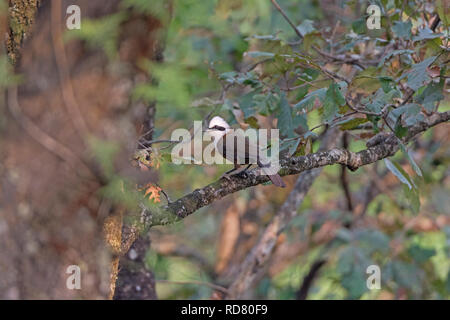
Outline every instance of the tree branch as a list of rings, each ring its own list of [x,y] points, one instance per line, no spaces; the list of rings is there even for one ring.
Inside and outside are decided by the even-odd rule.
[[[200,189],[197,189],[175,201],[161,207],[143,208],[141,215],[142,221],[146,228],[158,225],[163,225],[170,224],[185,218],[199,209],[208,205],[228,195],[241,190],[270,181],[266,175],[258,175],[256,170],[250,170],[246,172],[246,178],[239,174],[229,177],[229,180],[223,178]],[[384,139],[376,144],[369,145],[367,149],[357,152],[353,152],[339,148],[335,148],[325,151],[309,154],[305,156],[295,157],[280,160],[281,169],[278,173],[282,176],[298,174],[311,169],[322,167],[329,165],[338,164],[346,165],[350,170],[354,171],[363,166],[391,156],[396,153],[399,147],[399,139],[392,134],[383,133]],[[403,142],[409,141],[416,135],[438,124],[449,121],[450,117],[450,111],[440,113],[436,113],[415,125],[408,128],[408,132],[407,136],[403,138]]]
[[[321,50],[314,46],[312,48],[321,55],[328,59],[332,61],[345,63],[346,64],[356,65],[357,66],[363,70],[367,68],[358,60],[353,58],[348,58],[342,55],[336,56]]]
[[[297,300],[306,300],[309,290],[311,287],[315,279],[322,267],[323,266],[324,266],[327,261],[326,259],[317,259],[312,265],[309,272],[308,273],[303,280],[302,284],[296,295]]]

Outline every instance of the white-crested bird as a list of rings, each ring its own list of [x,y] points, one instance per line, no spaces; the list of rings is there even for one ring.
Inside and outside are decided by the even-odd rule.
[[[271,164],[262,151],[260,145],[250,141],[249,137],[243,134],[238,130],[236,131],[230,128],[229,124],[222,118],[218,116],[214,116],[211,120],[207,129],[206,132],[213,137],[216,151],[226,159],[234,163],[234,169],[227,171],[224,175],[225,177],[232,172],[237,170],[240,166],[244,164],[248,165],[244,172],[253,164],[259,165],[263,173],[267,175],[274,185],[281,187],[286,187],[285,183],[277,173],[273,173],[269,168]]]

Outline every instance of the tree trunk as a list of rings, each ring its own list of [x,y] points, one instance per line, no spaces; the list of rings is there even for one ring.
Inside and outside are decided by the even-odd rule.
[[[10,29],[6,45],[11,61],[16,63],[16,71],[23,78],[18,86],[8,88],[7,103],[0,106],[0,112],[6,119],[2,125],[0,177],[0,272],[5,276],[0,278],[0,299],[70,299],[77,298],[100,299],[112,296],[113,281],[117,266],[118,255],[124,253],[121,242],[134,243],[121,234],[123,208],[107,198],[102,197],[100,192],[109,182],[104,169],[94,157],[96,149],[113,140],[119,148],[113,162],[115,172],[137,182],[157,180],[156,174],[141,172],[131,166],[129,160],[134,151],[134,145],[142,129],[152,124],[149,114],[154,116],[154,107],[130,101],[131,90],[138,83],[149,80],[150,76],[135,65],[142,59],[161,60],[164,24],[154,17],[137,13],[129,9],[117,29],[117,50],[114,57],[109,56],[101,46],[77,39],[66,41],[63,36],[76,32],[66,29],[66,9],[73,1],[42,1],[31,31],[23,31],[22,38],[15,38],[19,31]],[[116,296],[122,299],[137,298],[152,299],[156,298],[153,276],[149,270],[127,270],[131,263],[122,268],[118,276],[120,285]],[[98,1],[81,0],[75,3],[81,8],[81,28],[92,21],[102,21],[123,10],[118,0]],[[10,19],[32,24],[34,15],[28,11],[36,7],[36,1],[11,1]],[[70,265],[77,265],[81,271],[81,289],[70,290],[65,283],[71,274],[66,272]],[[149,244],[148,240],[140,239],[131,247],[138,255],[133,264],[141,263]],[[25,6],[24,18],[17,17],[18,4]],[[135,288],[138,282],[143,290],[134,293],[128,287]],[[116,224],[104,225],[105,220]],[[18,49],[24,38],[20,55]],[[107,232],[120,230],[117,234]],[[104,37],[114,36],[106,33]]]

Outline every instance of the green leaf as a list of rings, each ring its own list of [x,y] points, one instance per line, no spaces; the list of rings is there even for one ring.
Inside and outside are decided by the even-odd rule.
[[[349,243],[353,238],[352,233],[349,229],[345,228],[340,228],[336,233],[336,239],[338,239],[344,242],[345,243]]]
[[[320,88],[320,89],[313,91],[308,94],[300,101],[296,104],[294,106],[294,110],[299,111],[303,111],[305,112],[310,111],[313,109],[316,99],[318,99],[321,103],[325,99],[326,91],[327,93],[327,88]]]
[[[424,248],[415,244],[408,249],[408,252],[414,260],[418,263],[423,263],[427,261],[437,253],[435,249],[431,248]]]
[[[437,0],[435,5],[436,7],[436,11],[438,12],[439,16],[443,23],[447,28],[450,24],[450,12],[447,8],[449,7],[447,6],[446,8],[446,0]]]
[[[378,67],[380,67],[384,65],[386,61],[397,55],[409,54],[408,55],[415,53],[414,52],[413,50],[401,49],[399,50],[395,50],[391,52],[390,52],[381,59],[378,65]]]
[[[389,250],[389,244],[390,242],[389,237],[380,231],[375,229],[361,229],[356,232],[356,238],[360,241],[360,245],[368,254],[372,254],[375,251],[379,251],[386,254]]]
[[[250,127],[258,129],[259,128],[258,121],[256,118],[257,117],[252,116],[247,118],[243,121],[246,123],[250,125]]]
[[[254,97],[254,102],[256,106],[259,113],[260,114],[264,116],[267,116],[277,109],[279,98],[275,95],[271,93],[267,93],[269,94],[256,94]]]
[[[352,24],[352,28],[354,32],[358,34],[362,34],[366,33],[366,19],[364,18],[360,18],[362,19],[355,20]]]
[[[371,102],[365,106],[368,111],[379,113],[380,113],[382,109],[386,104],[391,103],[393,99],[400,96],[400,92],[396,89],[394,89],[385,94],[384,90],[381,88],[376,91],[376,92],[371,98]]]
[[[400,144],[400,149],[401,149],[403,153],[406,157],[414,170],[419,176],[422,176],[422,173],[419,167],[414,160],[410,153],[408,152],[403,144]]]
[[[407,76],[407,84],[411,89],[415,91],[421,87],[424,83],[430,79],[426,69],[435,61],[436,57],[432,56],[421,62],[413,66],[411,71]]]
[[[399,164],[395,162],[391,162],[388,158],[385,158],[384,161],[386,166],[403,184],[407,185],[409,189],[411,189],[415,188],[415,184],[414,183],[408,174]]]
[[[292,112],[293,110],[289,104],[289,103],[284,92],[280,97],[280,101],[277,114],[278,122],[277,121],[277,126],[280,131],[281,136],[288,137],[292,136],[293,134],[293,125]]]
[[[420,206],[420,201],[418,189],[414,188],[411,189],[405,185],[403,185],[403,191],[406,197],[413,212],[417,214],[419,212]]]
[[[340,130],[350,130],[357,127],[357,126],[361,124],[370,121],[366,118],[348,118],[350,119],[343,120],[337,123],[337,125],[339,125]]]
[[[329,121],[333,119],[335,115],[338,111],[340,106],[341,106],[345,105],[345,99],[342,94],[338,85],[339,84],[337,84],[333,82],[327,90],[323,104],[325,121]]]
[[[307,131],[308,131],[307,119],[305,114],[301,113],[294,112],[293,117],[293,128],[296,129],[300,127],[306,132]]]
[[[226,72],[219,75],[219,79],[225,81],[229,83],[234,83],[238,84],[251,85],[252,87],[256,87],[260,85],[260,82],[258,78],[255,73],[251,72],[248,72],[240,73],[232,71],[233,72]]]
[[[427,39],[432,39],[441,37],[443,35],[440,33],[434,33],[430,28],[427,27],[419,29],[419,33],[418,35],[413,37],[413,41],[419,41]]]
[[[376,75],[378,71],[376,67],[371,66],[357,74],[353,79],[351,83],[351,86],[355,87],[359,90],[362,90],[368,93],[372,93],[379,89],[381,87],[382,83],[381,83]]]
[[[410,40],[411,38],[411,32],[412,24],[410,20],[409,20],[405,22],[399,21],[395,21],[393,27],[392,25],[392,30],[396,36],[403,39]]]
[[[289,141],[286,147],[288,148],[288,152],[292,157],[296,151],[301,141],[301,139],[295,139],[297,140]]]
[[[226,72],[219,75],[219,79],[222,80],[232,83],[234,82],[236,77],[237,77],[238,73],[239,72],[233,71],[229,71],[231,72]]]
[[[395,128],[394,127],[394,132],[397,137],[401,139],[401,138],[405,137],[408,132],[408,128],[402,126],[401,123],[402,122],[397,122]]]
[[[306,19],[298,26],[297,27],[298,31],[304,36],[313,32],[316,31],[316,30],[313,25],[314,22],[311,20]]]
[[[431,112],[435,110],[438,101],[444,99],[443,93],[444,87],[444,80],[442,79],[439,83],[435,83],[433,82],[427,85],[426,87],[415,99],[416,102],[422,104],[427,111]]]
[[[341,285],[347,290],[349,299],[357,299],[368,290],[366,284],[366,275],[365,271],[367,266],[371,264],[370,260],[367,257],[362,250],[356,247],[349,246],[340,253],[337,265],[337,270],[341,275]]]
[[[402,120],[405,123],[407,127],[411,126],[425,119],[423,115],[424,114],[419,113],[421,112],[421,106],[415,103],[409,103],[397,108],[392,111],[391,113],[395,122],[402,114],[403,116]]]
[[[240,97],[238,101],[240,107],[244,114],[245,119],[250,117],[254,115],[257,110],[257,108],[254,102],[254,96],[259,92],[255,91],[252,91]]]
[[[418,293],[422,291],[421,287],[422,281],[423,276],[422,271],[412,264],[406,263],[402,261],[394,261],[392,266],[393,266],[394,281],[401,287],[405,287],[406,288],[414,291]]]
[[[377,78],[380,82],[382,88],[385,93],[391,92],[390,91],[395,89],[395,84],[394,80],[390,77],[385,76],[381,76]]]
[[[440,38],[436,38],[434,39],[428,39],[428,40],[424,42],[423,47],[426,51],[425,52],[425,56],[437,56],[442,53],[442,50],[443,42]]]
[[[259,80],[255,75],[254,73],[250,72],[245,72],[247,73],[242,73],[237,76],[236,81],[238,84],[249,85],[253,87],[256,87],[260,85],[260,81]]]
[[[348,246],[341,251],[339,255],[339,259],[337,265],[337,270],[342,274],[346,274],[351,272],[353,268],[355,257],[358,253],[358,248],[356,248],[352,246]]]
[[[301,74],[300,78],[305,79],[303,80],[311,81],[315,80],[319,76],[320,72],[319,70],[312,68],[306,68],[302,74]]]
[[[361,269],[359,269],[347,274],[342,277],[341,282],[343,286],[348,292],[348,299],[359,299],[368,289],[366,285],[366,273]]]

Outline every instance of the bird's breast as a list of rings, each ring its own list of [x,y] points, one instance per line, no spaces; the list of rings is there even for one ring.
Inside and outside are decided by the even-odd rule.
[[[219,140],[216,146],[218,151],[223,157],[232,162],[238,164],[257,164],[259,157],[259,150],[257,144],[251,143],[249,137],[233,134],[226,134]]]

